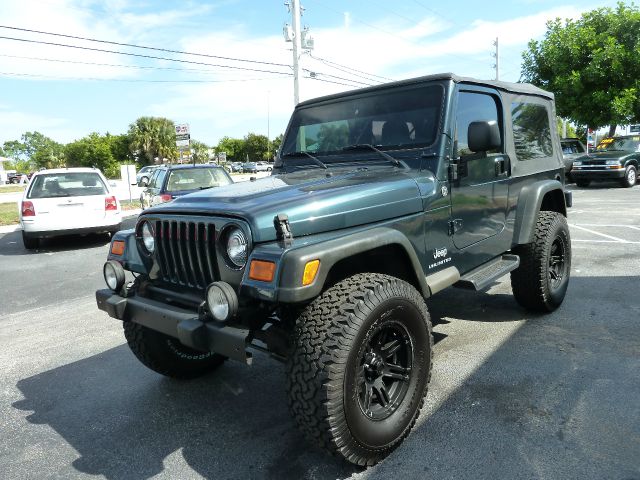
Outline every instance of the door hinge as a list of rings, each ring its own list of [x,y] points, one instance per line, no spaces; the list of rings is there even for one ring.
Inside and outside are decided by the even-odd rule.
[[[461,219],[453,219],[448,222],[448,235],[451,236],[455,234],[462,229],[463,223]]]

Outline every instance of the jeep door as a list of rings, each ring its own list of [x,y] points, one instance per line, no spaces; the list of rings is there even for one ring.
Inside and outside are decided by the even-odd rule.
[[[506,214],[508,202],[509,158],[505,152],[503,111],[499,93],[487,88],[462,85],[458,87],[455,112],[456,116],[453,135],[453,163],[457,170],[457,179],[453,181],[451,190],[453,239],[455,247],[462,249],[481,242],[498,234],[505,228]],[[487,152],[472,152],[468,146],[468,131],[470,123],[478,121],[496,121],[499,127],[502,143],[501,147]]]

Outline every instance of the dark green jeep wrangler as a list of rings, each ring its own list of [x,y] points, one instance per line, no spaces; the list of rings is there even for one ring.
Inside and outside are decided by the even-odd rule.
[[[617,180],[624,187],[630,188],[636,184],[638,167],[640,162],[640,135],[604,138],[599,144],[596,151],[587,154],[574,159],[571,171],[572,178],[579,187],[587,187],[592,181]]]
[[[290,410],[301,429],[321,446],[355,464],[372,465],[388,455],[409,434],[423,404],[431,374],[433,342],[426,299],[450,286],[481,290],[510,271],[515,300],[529,310],[551,312],[563,302],[570,275],[571,247],[565,212],[572,198],[564,189],[564,170],[552,94],[529,85],[482,81],[443,73],[310,100],[295,107],[272,176],[188,195],[142,213],[134,230],[119,232],[113,239],[103,275],[109,288],[96,292],[98,307],[124,322],[124,334],[133,353],[148,367],[170,377],[195,377],[219,367],[227,357],[250,365],[254,348],[285,362]]]

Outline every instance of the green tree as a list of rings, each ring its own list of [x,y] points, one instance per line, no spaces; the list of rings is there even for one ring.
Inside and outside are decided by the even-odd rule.
[[[243,155],[244,153],[244,139],[237,139],[226,136],[219,140],[219,141],[215,149],[217,154],[225,152],[228,161],[244,161],[245,159]]]
[[[111,139],[107,136],[102,136],[94,132],[83,138],[68,144],[65,148],[65,152],[67,160],[67,165],[71,167],[94,167],[99,169],[109,178],[115,178],[120,175],[119,164],[114,158],[112,151]]]
[[[105,136],[108,140],[113,158],[119,162],[129,162],[134,161],[133,153],[131,150],[131,140],[128,134],[112,135],[108,133]]]
[[[280,134],[271,141],[270,154],[271,158],[269,160],[276,154],[282,143],[283,139],[283,134]]]
[[[570,119],[578,125],[589,125],[592,129],[610,125],[610,137],[614,134],[616,126],[640,121],[640,11],[637,6],[618,3],[616,8],[601,8],[585,13],[577,20],[568,19],[563,22],[559,19],[547,22],[547,31],[542,41],[531,40],[523,56],[522,79],[552,92],[556,95],[556,105],[559,116]]]
[[[64,166],[65,162],[64,151],[64,146],[39,132],[27,132],[22,135],[21,140],[8,141],[4,143],[3,149],[8,157],[23,163],[25,170],[30,170],[38,168],[54,168]]]
[[[207,163],[209,159],[209,153],[210,147],[204,143],[197,140],[191,140],[190,145],[192,152],[192,162],[194,159],[196,163]]]
[[[153,164],[156,158],[161,159],[176,160],[178,156],[175,141],[175,127],[174,122],[168,119],[159,117],[140,117],[133,123],[129,127],[128,135],[131,141],[131,150],[136,157],[139,163],[146,165]]]
[[[251,161],[256,161],[267,160],[269,156],[270,143],[267,136],[252,133],[248,133],[244,138],[244,157],[249,159]]]

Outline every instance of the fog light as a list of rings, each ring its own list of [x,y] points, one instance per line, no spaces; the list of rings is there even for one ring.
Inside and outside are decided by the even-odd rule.
[[[210,284],[207,290],[207,306],[209,311],[215,320],[223,322],[226,321],[235,315],[238,309],[238,299],[236,293],[230,285],[224,282],[215,282]]]
[[[125,281],[125,273],[123,267],[117,262],[110,260],[105,263],[103,269],[104,280],[109,288],[115,292],[120,291]]]

